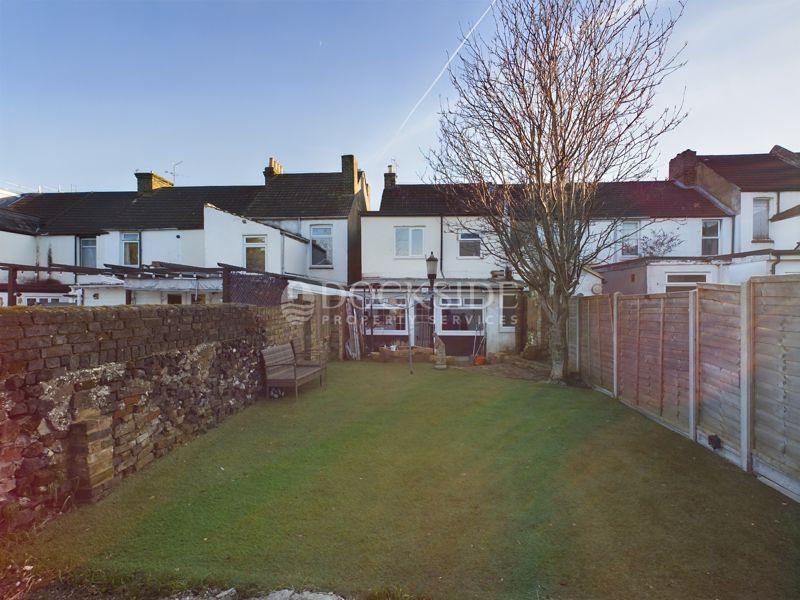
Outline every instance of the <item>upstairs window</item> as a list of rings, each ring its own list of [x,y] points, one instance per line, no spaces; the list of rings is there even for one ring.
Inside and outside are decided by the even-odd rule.
[[[125,266],[140,266],[140,233],[129,232],[129,233],[121,233],[122,257],[122,264]]]
[[[480,258],[481,254],[481,239],[479,234],[466,232],[462,232],[458,234],[459,255],[460,258]]]
[[[96,237],[92,236],[93,237],[82,237],[78,238],[78,266],[85,267],[96,268],[97,264],[96,251]]]
[[[395,227],[395,256],[402,258],[423,258],[423,233],[424,229],[421,227],[404,227]]]
[[[262,235],[244,236],[244,249],[245,267],[250,270],[262,272],[266,272],[266,236]]]
[[[753,202],[753,241],[766,241],[770,240],[769,225],[769,212],[770,198],[755,198]]]
[[[332,226],[328,225],[315,225],[311,227],[311,238],[312,252],[311,267],[333,267],[332,257],[333,249]]]
[[[719,255],[720,220],[702,220],[702,230],[701,253],[705,256]]]
[[[623,221],[619,229],[619,238],[621,245],[621,255],[624,257],[634,257],[639,256],[639,237],[640,225],[638,221]]]

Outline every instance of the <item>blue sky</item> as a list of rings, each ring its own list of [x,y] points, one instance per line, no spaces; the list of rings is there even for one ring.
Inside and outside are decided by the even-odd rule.
[[[135,170],[165,171],[178,160],[178,185],[260,184],[268,156],[276,156],[289,172],[338,170],[340,154],[355,153],[372,186],[374,205],[379,197],[386,163],[397,160],[400,182],[413,183],[425,176],[423,150],[435,142],[438,100],[453,93],[444,77],[397,137],[397,129],[459,43],[459,33],[482,15],[490,0],[256,1],[32,1],[0,0],[0,187],[24,186],[87,190],[133,189]],[[687,64],[662,91],[664,103],[678,101],[685,89],[690,118],[661,144],[662,166],[656,176],[665,177],[668,158],[689,146],[703,153],[766,152],[775,142],[800,151],[800,51],[800,0],[691,0],[674,41],[687,42]]]

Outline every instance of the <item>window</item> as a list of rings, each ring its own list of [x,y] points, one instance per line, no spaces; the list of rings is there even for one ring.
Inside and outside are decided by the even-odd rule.
[[[513,328],[516,326],[518,317],[517,318],[518,295],[516,292],[504,292],[501,297],[501,326],[505,328]]]
[[[367,312],[367,327],[376,330],[395,332],[406,332],[406,308],[404,300],[396,299],[388,299],[381,302],[375,302]]]
[[[78,265],[82,267],[89,267],[94,268],[97,266],[96,253],[96,237],[92,236],[93,237],[82,237],[78,238]]]
[[[332,257],[333,249],[332,226],[328,225],[316,225],[311,227],[311,240],[312,250],[311,267],[333,267]]]
[[[122,263],[126,266],[139,266],[140,262],[140,233],[121,233],[122,255]]]
[[[441,314],[441,330],[448,332],[460,332],[475,333],[482,332],[484,327],[483,310],[483,298],[463,297],[465,298],[440,298]]]
[[[770,198],[755,198],[753,202],[753,241],[766,241],[770,239],[769,228],[769,212]]]
[[[245,267],[250,270],[266,272],[266,236],[262,235],[258,236],[244,236]]]
[[[395,257],[423,257],[423,227],[395,227]]]
[[[475,233],[462,232],[458,234],[459,252],[459,258],[480,258],[481,254],[481,239],[479,234]]]
[[[715,255],[719,254],[720,220],[702,220],[702,230],[701,253],[705,256]]]
[[[182,294],[167,294],[167,304],[172,305],[178,305],[183,304],[182,299],[183,301]]]
[[[665,287],[665,292],[672,292],[691,291],[695,289],[697,283],[702,283],[706,282],[707,274],[667,274],[667,284]]]
[[[621,242],[621,256],[639,256],[639,234],[640,226],[638,221],[623,221],[619,229],[619,238]]]

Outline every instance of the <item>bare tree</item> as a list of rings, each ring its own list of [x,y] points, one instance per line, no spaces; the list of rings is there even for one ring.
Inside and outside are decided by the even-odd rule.
[[[642,237],[640,243],[640,252],[641,256],[657,257],[666,256],[683,243],[681,237],[676,231],[670,232],[661,229],[650,231]]]
[[[667,44],[684,7],[680,2],[676,12],[663,11],[643,0],[498,0],[494,8],[495,28],[491,36],[471,36],[449,74],[459,98],[451,105],[443,106],[440,116],[439,146],[427,155],[433,178],[457,202],[460,214],[481,215],[480,219],[465,220],[465,226],[482,234],[486,251],[504,261],[540,296],[550,323],[551,380],[560,381],[565,377],[568,300],[575,292],[585,268],[606,257],[617,242],[616,227],[627,211],[618,210],[605,198],[601,182],[643,179],[652,170],[656,143],[663,134],[673,129],[686,116],[681,106],[657,109],[656,90],[668,75],[680,67],[680,49],[673,53]]]

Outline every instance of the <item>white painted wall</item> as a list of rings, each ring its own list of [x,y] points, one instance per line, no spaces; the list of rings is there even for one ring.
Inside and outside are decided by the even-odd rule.
[[[274,222],[278,227],[295,233],[310,240],[311,236],[311,227],[317,225],[326,225],[332,227],[333,248],[332,267],[315,267],[311,265],[311,244],[304,245],[305,256],[302,270],[293,272],[305,274],[309,277],[325,281],[347,284],[348,275],[348,223],[346,218],[340,219],[297,219],[279,220]],[[293,262],[296,257],[292,257]]]
[[[800,226],[796,218],[775,222],[770,222],[770,238],[775,243],[761,242],[753,242],[753,201],[757,198],[768,198],[770,202],[769,216],[774,216],[778,211],[778,204],[780,204],[780,212],[800,204],[800,191],[784,191],[779,193],[766,191],[764,192],[741,192],[741,212],[737,219],[737,251],[747,251],[772,248],[777,249],[793,249],[800,240]]]
[[[204,265],[210,267],[216,267],[219,262],[243,267],[245,263],[244,237],[250,235],[263,235],[267,237],[266,267],[269,272],[278,273],[282,272],[281,253],[281,231],[274,227],[239,217],[206,205],[204,209],[205,243],[204,258]]]
[[[666,291],[667,279],[668,274],[706,274],[706,283],[718,283],[719,269],[717,265],[711,264],[694,264],[687,262],[688,263],[654,264],[647,265],[647,293],[663,293]]]
[[[9,232],[0,231],[0,262],[5,262],[23,264],[35,264],[37,244],[35,236]],[[7,282],[7,272],[3,270],[0,273],[0,281]]]
[[[116,286],[114,287],[106,287],[82,288],[82,304],[85,306],[97,306],[124,305],[126,296],[123,286]]]
[[[704,220],[714,220],[699,218],[686,218],[678,219],[639,220],[639,240],[648,237],[652,238],[654,234],[662,231],[671,237],[676,237],[680,243],[664,256],[702,256],[702,224]],[[731,217],[723,217],[719,219],[721,223],[719,242],[719,254],[727,254],[731,252],[731,243],[732,221]],[[611,263],[631,259],[636,257],[623,255],[621,249],[623,236],[615,235],[619,241],[611,251],[603,255],[599,263]],[[592,234],[597,235],[604,231],[609,225],[609,221],[599,221],[592,228]]]
[[[403,278],[427,278],[425,259],[432,252],[440,260],[438,277],[452,279],[488,279],[491,275],[491,271],[501,269],[502,265],[493,257],[485,253],[481,258],[459,258],[458,233],[471,226],[468,221],[453,217],[446,218],[443,225],[444,235],[442,240],[440,233],[442,227],[439,217],[383,217],[361,216],[361,227],[362,271],[364,277]],[[395,257],[395,229],[402,226],[423,227],[423,258]]]
[[[307,272],[308,252],[309,244],[298,240],[289,236],[283,235],[284,269],[284,273],[305,275]],[[312,276],[316,277],[316,271]]]

